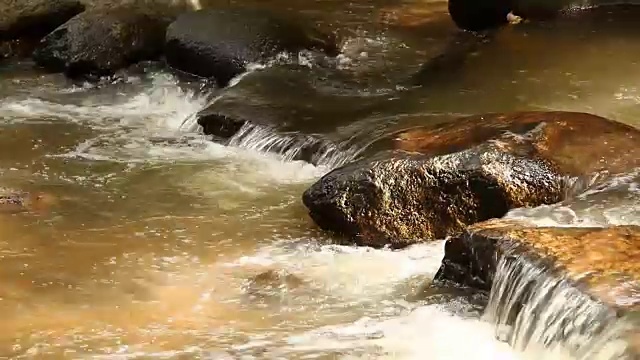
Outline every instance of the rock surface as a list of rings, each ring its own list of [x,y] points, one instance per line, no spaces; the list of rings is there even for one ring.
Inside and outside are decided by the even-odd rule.
[[[226,86],[232,78],[244,72],[248,64],[267,60],[284,51],[295,52],[306,49],[320,50],[332,55],[338,52],[334,39],[311,27],[304,26],[299,23],[276,15],[264,10],[229,7],[231,8],[208,9],[182,14],[167,30],[165,51],[168,64],[176,69],[198,76],[215,79],[219,86]]]
[[[627,1],[593,0],[588,1],[576,0],[448,0],[449,12],[454,22],[462,29],[473,31],[480,31],[498,27],[508,23],[507,14],[512,13],[525,19],[530,20],[575,19],[575,18],[599,16],[604,13],[619,12],[625,13],[630,8],[640,6],[640,1],[635,0]]]
[[[83,11],[84,7],[79,1],[71,0],[0,0],[0,40],[11,40],[21,38],[36,38],[44,36],[77,14]]]
[[[57,201],[51,194],[22,192],[4,188],[0,188],[0,213],[14,213],[34,211],[41,211],[45,210],[55,203]]]
[[[71,0],[0,0],[0,59],[12,57],[28,57],[40,39],[75,15],[83,11],[84,7],[79,1]]]
[[[474,31],[479,31],[507,24],[507,14],[512,11],[514,0],[448,0],[448,8],[452,19],[460,29]]]
[[[545,327],[547,344],[557,341],[565,342],[573,351],[584,351],[581,347],[588,344],[582,336],[586,335],[593,338],[611,326],[615,326],[619,318],[623,317],[632,329],[620,333],[633,345],[638,339],[640,322],[627,316],[640,311],[640,226],[621,226],[609,228],[535,228],[516,221],[493,220],[472,226],[447,241],[442,265],[436,277],[436,281],[450,281],[458,284],[491,291],[487,314],[495,323],[514,326],[510,339],[511,344],[521,344],[534,340],[532,334],[537,327]],[[573,326],[547,327],[550,319],[557,322],[570,321]],[[551,306],[557,295],[562,306]],[[639,354],[632,346],[628,351]]]
[[[590,114],[558,112],[526,112],[511,114],[491,114],[467,117],[435,128],[415,129],[402,134],[396,140],[396,150],[338,168],[323,177],[304,193],[303,201],[317,225],[360,245],[379,247],[390,245],[397,248],[424,241],[441,238],[457,233],[470,224],[504,216],[510,209],[556,203],[566,198],[571,177],[591,178],[595,173],[620,173],[640,166],[640,130]]]
[[[109,9],[92,9],[76,16],[44,38],[32,56],[38,65],[55,72],[61,71],[72,77],[87,77],[112,75],[115,71],[140,61],[155,59],[161,55],[164,43],[164,33],[172,14],[159,14],[159,9],[149,9],[143,6],[128,6]]]

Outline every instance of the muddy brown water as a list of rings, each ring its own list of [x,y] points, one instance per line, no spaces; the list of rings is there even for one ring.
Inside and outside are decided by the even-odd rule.
[[[301,162],[283,162],[277,155],[261,153],[249,141],[243,149],[215,144],[188,128],[190,116],[219,95],[233,108],[290,119],[304,132],[314,132],[368,155],[377,149],[374,140],[413,126],[482,112],[542,109],[588,111],[640,127],[640,24],[623,18],[541,24],[522,24],[503,29],[459,64],[426,79],[419,89],[405,85],[422,63],[445,48],[455,32],[442,3],[319,1],[270,1],[257,4],[281,11],[300,12],[342,36],[343,54],[337,59],[309,59],[303,54],[246,75],[231,89],[209,93],[179,80],[156,64],[127,74],[122,81],[98,86],[71,83],[60,75],[40,73],[29,62],[0,64],[0,186],[52,194],[57,200],[47,211],[0,215],[0,358],[275,359],[383,359],[509,359],[566,357],[544,349],[514,350],[496,338],[494,326],[481,318],[479,309],[464,296],[442,301],[409,296],[434,274],[442,256],[441,241],[396,252],[331,246],[329,237],[315,229],[299,199],[306,187],[341,161],[348,161],[353,154],[346,151],[340,161],[315,166]],[[511,215],[547,225],[633,223],[639,222],[637,177],[610,186],[615,196],[598,195],[597,201],[520,211]],[[257,295],[248,284],[250,278],[271,269],[299,277],[292,288],[278,280],[258,285]],[[425,22],[425,9],[433,9]]]

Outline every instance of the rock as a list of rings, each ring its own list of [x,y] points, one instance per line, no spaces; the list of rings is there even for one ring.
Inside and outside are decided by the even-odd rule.
[[[244,72],[248,64],[267,60],[284,51],[295,52],[306,49],[323,51],[331,55],[337,54],[338,50],[333,38],[315,29],[276,15],[265,10],[229,7],[230,8],[207,9],[186,13],[181,16],[167,28],[165,52],[168,64],[176,69],[198,76],[215,79],[219,86],[225,87],[232,78]]]
[[[11,40],[23,38],[41,38],[77,14],[83,11],[84,7],[79,1],[71,0],[0,0],[0,40]]]
[[[14,57],[29,57],[40,39],[75,15],[83,11],[84,7],[80,2],[73,0],[0,0],[0,59]]]
[[[303,161],[315,164],[329,160],[343,153],[337,143],[323,134],[334,128],[334,124],[323,119],[327,116],[327,109],[320,107],[309,107],[307,103],[302,103],[288,91],[281,95],[265,95],[249,84],[250,91],[243,91],[244,84],[225,89],[214,102],[195,115],[197,123],[205,134],[211,135],[214,141],[228,145],[277,154],[286,161]],[[298,89],[287,88],[287,90],[302,91]]]
[[[0,41],[0,59],[4,59],[16,57],[20,58],[29,57],[31,54],[35,46],[34,42],[29,39],[15,39],[17,40]]]
[[[598,17],[607,12],[628,12],[629,8],[637,7],[640,3],[636,0],[622,2],[606,0],[593,0],[587,1],[575,0],[448,0],[449,12],[454,22],[462,29],[474,31],[480,31],[498,27],[509,23],[507,16],[510,13],[528,20],[574,19],[584,17]]]
[[[297,276],[283,270],[268,270],[255,276],[248,280],[244,287],[245,292],[250,296],[257,299],[264,300],[272,298],[280,298],[283,294],[296,289],[304,285],[304,281]]]
[[[11,189],[0,188],[0,213],[14,213],[35,211],[36,212],[45,210],[55,203],[56,199],[52,195],[43,193],[32,193],[11,190]]]
[[[130,6],[110,9],[97,9],[89,10],[76,16],[44,38],[35,51],[33,57],[36,63],[48,70],[56,72],[62,71],[71,77],[87,77],[112,75],[117,70],[138,62],[157,58],[161,55],[164,43],[164,32],[170,20],[170,13],[160,17],[157,9],[153,10],[137,6]]]
[[[448,8],[452,19],[459,28],[472,31],[480,31],[496,27],[507,24],[507,16],[512,10],[513,4],[513,0],[448,0]]]
[[[621,173],[640,166],[640,130],[590,114],[563,112],[524,112],[511,114],[489,114],[469,117],[431,128],[415,129],[399,135],[395,144],[396,150],[338,168],[324,176],[304,193],[303,200],[313,220],[323,229],[331,231],[356,244],[377,247],[390,246],[397,248],[424,241],[442,238],[457,233],[470,224],[504,216],[510,209],[556,203],[564,199],[573,177],[591,178],[596,173]]]
[[[481,50],[483,46],[491,41],[493,38],[484,34],[476,33],[461,32],[450,38],[446,45],[437,55],[429,59],[421,66],[419,71],[411,77],[407,85],[410,86],[424,86],[429,85],[438,87],[442,84],[451,83],[453,77],[458,76],[468,60],[468,59]]]
[[[202,128],[205,134],[212,135],[214,140],[230,146],[249,148],[261,152],[267,152],[280,155],[286,161],[304,161],[317,165],[325,156],[338,151],[335,145],[330,141],[317,136],[296,132],[279,132],[276,127],[258,122],[250,121],[240,117],[235,117],[214,112],[208,114],[206,110],[198,114],[198,123]]]
[[[446,17],[450,23],[451,20],[447,13],[447,4],[444,2],[420,1],[416,2],[397,4],[392,6],[382,7],[379,11],[379,17],[382,23],[386,25],[403,28],[404,27],[412,28],[425,26],[434,22],[439,22]]]
[[[596,337],[617,324],[619,318],[626,318],[640,309],[640,226],[620,226],[609,228],[535,228],[519,222],[504,220],[493,220],[471,226],[462,233],[447,240],[442,267],[436,276],[436,281],[448,281],[484,290],[492,290],[485,316],[499,325],[514,326],[508,337],[511,343],[523,347],[530,341],[535,340],[536,330],[545,328],[545,346],[561,341],[571,350],[584,354],[584,346],[593,342],[584,340],[584,336]],[[638,334],[640,323],[632,320],[630,334]],[[567,326],[549,326],[549,321]]]

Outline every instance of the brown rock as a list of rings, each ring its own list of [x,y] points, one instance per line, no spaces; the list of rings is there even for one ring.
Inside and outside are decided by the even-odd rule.
[[[0,213],[15,213],[28,211],[29,212],[33,211],[36,212],[43,211],[47,209],[57,201],[52,195],[43,193],[31,193],[15,191],[7,189],[0,189]]]
[[[448,281],[485,290],[492,290],[487,313],[495,323],[516,326],[510,337],[511,342],[523,345],[531,341],[537,327],[549,326],[546,342],[564,341],[577,352],[588,343],[572,335],[605,336],[601,333],[616,325],[619,318],[624,317],[629,323],[632,335],[640,330],[640,322],[632,318],[640,309],[640,226],[622,226],[610,228],[535,228],[516,221],[494,220],[471,226],[461,234],[447,240],[442,266],[436,276],[436,281]],[[553,317],[556,324],[565,324],[556,328],[544,322]],[[551,305],[559,296],[558,308],[554,309]]]
[[[434,22],[438,22],[445,18],[451,21],[449,16],[446,2],[419,1],[413,3],[390,6],[391,7],[384,7],[379,10],[379,16],[382,23],[393,26],[402,27],[419,27]]]
[[[590,178],[597,173],[620,173],[640,166],[640,130],[590,114],[559,112],[527,112],[511,114],[490,114],[460,119],[452,123],[429,129],[415,129],[400,135],[396,141],[396,148],[402,150],[387,153],[339,168],[326,175],[304,193],[303,200],[315,222],[322,228],[344,236],[360,245],[401,247],[418,242],[445,237],[457,233],[470,224],[504,216],[510,209],[556,203],[566,198],[571,176]]]
[[[467,117],[441,127],[416,129],[400,134],[395,141],[395,148],[434,156],[461,151],[480,144],[489,140],[509,151],[515,150],[519,147],[555,164],[558,171],[571,176],[577,176],[605,171],[611,174],[621,173],[640,166],[640,131],[630,126],[590,114],[570,112],[523,112],[512,114],[498,113]]]
[[[244,290],[253,300],[263,301],[276,300],[281,300],[286,297],[288,293],[301,288],[305,283],[305,281],[299,277],[284,270],[275,270],[271,269],[252,277],[245,283]]]

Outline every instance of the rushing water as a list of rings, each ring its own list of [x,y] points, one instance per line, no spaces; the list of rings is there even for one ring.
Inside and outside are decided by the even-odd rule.
[[[374,359],[568,359],[565,349],[510,345],[501,332],[499,317],[482,316],[482,307],[473,295],[426,294],[421,290],[440,266],[442,241],[394,251],[330,245],[330,239],[314,227],[299,199],[306,187],[330,169],[356,157],[374,153],[383,138],[399,130],[427,122],[446,121],[461,114],[531,109],[554,109],[588,111],[635,125],[640,124],[640,92],[634,82],[640,75],[640,26],[605,26],[508,28],[463,63],[427,80],[423,88],[411,88],[406,82],[425,60],[445,47],[453,28],[440,4],[422,4],[435,13],[419,26],[400,27],[387,24],[392,1],[349,2],[322,0],[311,2],[279,1],[261,2],[262,6],[300,11],[343,36],[343,54],[336,60],[287,55],[240,78],[227,90],[208,90],[198,83],[179,80],[159,65],[149,64],[131,69],[115,82],[96,85],[71,83],[60,75],[39,73],[27,62],[0,65],[0,186],[51,194],[56,200],[49,211],[0,215],[0,317],[0,358],[33,358]],[[512,212],[508,215],[542,225],[575,226],[639,223],[640,197],[638,174],[629,174],[579,196],[570,203]],[[271,129],[248,126],[226,146],[210,142],[193,124],[193,114],[217,100],[225,110],[249,116],[259,115],[291,123],[296,129],[283,134]],[[313,144],[313,164],[294,160],[301,145]]]

